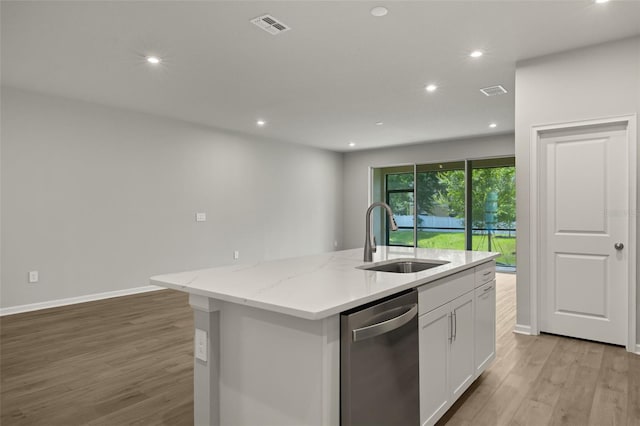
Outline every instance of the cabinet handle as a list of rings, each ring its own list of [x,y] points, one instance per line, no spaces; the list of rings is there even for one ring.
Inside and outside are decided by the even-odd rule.
[[[453,320],[454,324],[453,331],[453,340],[455,341],[457,337],[457,316],[455,310],[453,313]]]
[[[492,272],[493,271],[488,271],[484,273],[483,276],[487,276],[491,274]]]
[[[449,320],[448,324],[449,328],[449,341],[452,342],[453,340],[453,314],[448,314],[448,318]]]
[[[352,338],[353,342],[364,340],[373,337],[392,331],[406,324],[414,318],[418,310],[417,304],[413,304],[402,308],[407,309],[403,313],[395,317],[385,321],[365,327],[352,330]]]
[[[482,291],[486,293],[487,292],[493,289],[493,286],[491,286],[486,288]]]

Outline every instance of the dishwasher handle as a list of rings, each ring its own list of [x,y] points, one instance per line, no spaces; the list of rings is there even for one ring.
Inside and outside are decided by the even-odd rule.
[[[352,330],[352,338],[353,342],[360,341],[387,333],[401,327],[409,322],[416,316],[418,309],[417,304],[407,305],[408,309],[403,313],[395,317],[385,321],[368,326]]]

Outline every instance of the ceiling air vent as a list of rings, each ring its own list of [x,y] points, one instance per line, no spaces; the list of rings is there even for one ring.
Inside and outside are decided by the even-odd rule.
[[[498,86],[493,86],[480,89],[480,90],[484,95],[489,96],[495,96],[505,94],[507,93],[507,90],[503,87],[500,85],[496,85]]]
[[[290,27],[285,24],[281,21],[268,14],[252,19],[251,22],[260,28],[269,33],[273,35],[276,35],[286,31],[290,30]]]

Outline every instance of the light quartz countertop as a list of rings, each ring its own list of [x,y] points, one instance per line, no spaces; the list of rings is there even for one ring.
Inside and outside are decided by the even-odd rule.
[[[452,274],[470,268],[498,257],[499,253],[487,252],[379,246],[372,263],[383,262],[396,259],[415,258],[451,262],[434,268],[419,272],[406,274],[369,271],[356,268],[363,265],[363,249],[354,249],[301,257],[247,264],[241,264],[154,276],[150,280],[152,284],[215,299],[249,306],[311,320],[319,320],[367,303],[405,290],[423,285]]]

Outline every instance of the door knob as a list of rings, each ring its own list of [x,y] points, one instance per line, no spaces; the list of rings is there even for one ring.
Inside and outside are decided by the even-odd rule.
[[[615,249],[619,251],[623,249],[624,248],[624,244],[622,243],[615,243],[614,246]]]

